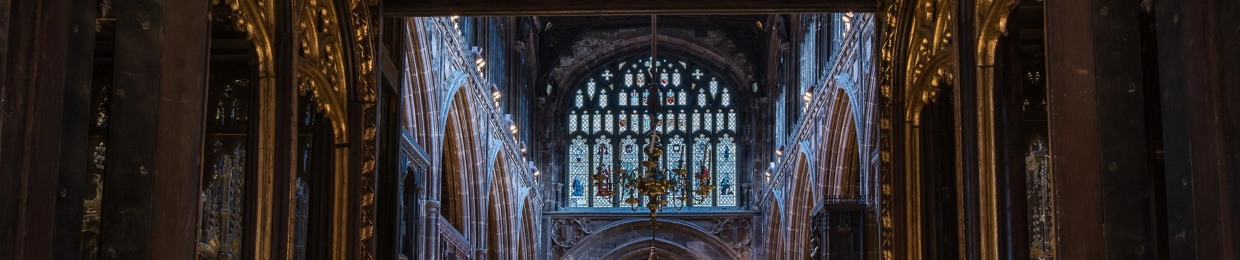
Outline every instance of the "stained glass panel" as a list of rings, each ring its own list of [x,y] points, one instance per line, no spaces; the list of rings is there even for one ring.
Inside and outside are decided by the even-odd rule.
[[[736,206],[736,182],[735,110],[722,109],[732,105],[732,92],[716,75],[693,64],[677,60],[640,57],[614,63],[616,71],[600,68],[592,75],[580,81],[567,114],[569,134],[576,133],[569,143],[565,186],[567,190],[566,207],[610,207],[630,190],[617,190],[618,175],[598,184],[591,178],[594,173],[614,174],[617,166],[627,170],[637,169],[642,158],[643,141],[646,133],[658,133],[663,136],[664,154],[661,164],[666,170],[682,168],[690,172],[690,178],[704,170],[714,177],[709,180],[717,186],[715,192],[709,196],[693,198],[697,206]],[[687,205],[674,193],[667,199],[674,205]],[[653,101],[663,108],[656,114],[646,110]],[[699,187],[700,183],[681,182],[684,187]],[[723,183],[729,185],[727,193],[721,190]],[[651,93],[648,83],[658,87]]]
[[[633,106],[637,106],[639,97],[636,91],[634,91],[636,90],[632,91],[629,98],[630,100],[629,104]]]
[[[569,156],[568,160],[569,164],[568,170],[569,176],[569,198],[568,202],[570,207],[588,207],[585,195],[589,193],[589,188],[590,184],[588,176],[589,161],[586,143],[584,138],[578,136],[572,140],[569,149]]]
[[[595,139],[593,163],[590,174],[601,173],[607,176],[611,176],[610,172],[614,169],[613,165],[614,157],[610,138],[605,136],[601,136]],[[612,205],[612,196],[603,196],[609,192],[613,192],[612,187],[612,181],[609,179],[599,183],[594,183],[594,190],[591,195],[593,202],[593,206],[598,207],[608,207]]]
[[[691,163],[692,167],[686,170],[693,174],[705,174],[708,176],[712,173],[708,166],[710,165],[709,155],[711,154],[709,140],[705,135],[699,135],[695,140],[692,150],[693,156]],[[714,204],[709,199],[702,196],[694,195],[695,204],[704,205],[702,206]],[[701,187],[697,178],[693,178],[695,182],[691,184],[693,188]]]
[[[736,146],[732,137],[725,134],[720,140],[715,152],[716,162],[715,168],[717,172],[715,177],[717,190],[715,191],[718,201],[716,206],[737,206],[736,193]]]
[[[620,141],[621,156],[621,168],[633,174],[638,170],[640,154],[640,148],[637,143],[635,138],[631,136],[627,136]],[[630,193],[635,194],[637,191],[629,190],[623,190],[621,194],[621,198],[625,198],[628,197]],[[633,206],[623,204],[620,206]]]

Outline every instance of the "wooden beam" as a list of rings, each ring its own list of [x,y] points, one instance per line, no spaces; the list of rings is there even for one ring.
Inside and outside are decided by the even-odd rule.
[[[52,248],[69,248],[76,249],[81,247],[84,198],[87,193],[86,188],[90,186],[91,174],[88,170],[90,151],[90,135],[93,113],[92,92],[97,72],[92,71],[95,64],[96,30],[92,30],[96,22],[96,1],[72,1],[71,7],[64,9],[65,15],[69,18],[70,28],[63,28],[70,33],[65,67],[67,71],[66,76],[64,101],[62,137],[60,160],[61,164],[56,205],[55,227]],[[53,259],[83,259],[81,250],[54,250],[51,255]]]
[[[1240,213],[1240,194],[1235,187],[1240,181],[1236,174],[1240,168],[1240,123],[1240,82],[1235,72],[1240,66],[1240,40],[1235,37],[1234,30],[1240,19],[1240,5],[1234,1],[1158,1],[1155,6],[1159,69],[1159,79],[1166,164],[1165,183],[1165,207],[1167,251],[1170,259],[1240,259]]]
[[[115,2],[113,8],[117,18],[115,25],[116,29],[114,72],[114,84],[109,128],[106,170],[104,176],[104,201],[100,215],[101,225],[99,252],[103,259],[148,259],[150,255],[149,243],[152,219],[152,177],[155,167],[156,128],[161,75],[160,60],[163,50],[164,15],[158,0],[137,0]]]
[[[446,0],[383,0],[383,15],[388,16],[447,16],[452,15],[471,16],[584,15],[657,14],[759,14],[782,13],[844,12],[849,11],[872,12],[876,10],[878,1],[870,0],[768,0],[731,1],[719,0],[679,0],[675,1],[655,0],[474,0],[463,1]]]
[[[1098,125],[1097,93],[1094,85],[1095,51],[1092,18],[1095,13],[1091,1],[1049,1],[1045,3],[1048,111],[1049,143],[1053,181],[1057,195],[1054,199],[1056,207],[1055,217],[1058,246],[1055,257],[1062,259],[1104,259],[1106,250],[1104,242],[1102,187]]]
[[[1104,227],[1107,259],[1155,259],[1159,250],[1156,240],[1156,223],[1154,209],[1152,177],[1145,151],[1150,148],[1146,135],[1144,88],[1149,87],[1143,82],[1141,38],[1140,6],[1130,4],[1123,0],[1093,0],[1096,10],[1106,10],[1102,12],[1094,12],[1092,22],[1094,35],[1101,36],[1093,39],[1095,65],[1093,87],[1097,93],[1097,126],[1100,160],[1096,162],[1103,171],[1094,173],[1099,175],[1102,182],[1102,207],[1104,223],[1098,223]],[[1077,41],[1081,44],[1091,44],[1087,41]]]
[[[39,259],[51,257],[53,236],[51,231],[54,224],[57,183],[62,162],[60,158],[65,88],[67,72],[66,63],[71,36],[71,11],[66,10],[75,4],[62,0],[43,1],[0,1],[0,46],[0,88],[0,159],[0,202],[0,244],[0,259]]]
[[[161,11],[163,16],[162,52],[159,57],[160,67],[159,93],[154,153],[155,162],[152,180],[152,208],[150,253],[151,259],[191,259],[195,257],[199,215],[198,211],[202,169],[203,135],[206,98],[209,32],[208,4],[190,4],[169,0],[156,0],[165,8]]]

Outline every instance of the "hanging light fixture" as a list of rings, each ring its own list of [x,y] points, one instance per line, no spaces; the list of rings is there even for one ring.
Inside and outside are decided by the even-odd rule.
[[[660,163],[665,151],[660,137],[653,126],[646,139],[647,144],[642,150],[646,160],[640,162],[637,167],[630,169],[617,168],[609,172],[601,169],[590,176],[599,196],[609,197],[616,195],[617,190],[621,190],[623,202],[635,210],[644,199],[649,213],[652,234],[649,259],[655,259],[655,232],[657,228],[657,214],[670,205],[677,209],[692,203],[701,203],[711,194],[715,187],[711,182],[713,175],[704,162],[700,163],[701,168],[692,175],[682,166],[686,165],[683,159],[675,168]],[[651,60],[657,59],[658,40],[657,25],[657,16],[652,16],[651,31]],[[659,80],[650,80],[646,87],[654,100],[663,100],[662,93],[659,89]],[[649,117],[654,120],[661,111],[660,102],[647,102]],[[648,67],[647,76],[653,79],[655,75],[655,62],[651,62],[652,66]]]

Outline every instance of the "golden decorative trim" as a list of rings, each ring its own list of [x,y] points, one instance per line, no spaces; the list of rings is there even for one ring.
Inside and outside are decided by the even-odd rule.
[[[268,0],[226,0],[225,2],[235,15],[234,26],[239,30],[245,32],[248,40],[254,45],[257,59],[258,73],[257,83],[259,96],[257,102],[261,104],[275,104],[275,88],[272,43],[274,23],[274,5]],[[254,238],[244,246],[253,248],[255,259],[269,259],[272,254],[272,247],[273,228],[279,221],[274,220],[274,191],[271,185],[256,185],[255,192],[256,197]],[[273,127],[258,127],[257,170],[256,183],[274,183],[274,171],[277,161],[274,155],[276,133]],[[273,126],[276,122],[274,106],[261,106],[258,117],[260,126]]]
[[[879,103],[879,136],[880,156],[879,177],[879,240],[880,258],[884,260],[894,260],[896,245],[895,238],[893,165],[892,154],[894,139],[892,125],[894,106],[893,98],[895,79],[895,54],[898,48],[900,18],[905,10],[903,0],[892,0],[885,3],[884,10],[880,15],[882,23],[876,28],[882,36],[879,57],[878,71]]]
[[[999,37],[1004,34],[1008,16],[1017,3],[1017,0],[977,0],[975,8],[974,20],[979,22],[976,26],[977,51],[976,55],[977,75],[977,106],[978,138],[979,206],[980,230],[981,236],[980,247],[982,259],[999,259],[998,248],[998,213],[996,173],[996,162],[994,107],[994,69],[993,65],[996,47]]]
[[[376,108],[377,85],[378,77],[375,73],[375,59],[373,54],[377,52],[372,31],[378,23],[370,14],[371,7],[379,5],[376,0],[349,0],[349,18],[353,26],[353,50],[355,61],[357,81],[357,89],[361,94],[361,98],[364,102],[362,106],[362,151],[360,180],[362,183],[360,212],[359,243],[360,258],[366,260],[375,259],[374,234],[376,210],[374,201],[376,185],[376,179],[377,147],[376,138],[378,118]]]

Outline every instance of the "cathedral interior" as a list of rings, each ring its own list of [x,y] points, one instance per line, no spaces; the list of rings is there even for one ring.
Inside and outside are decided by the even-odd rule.
[[[0,259],[1041,259],[1240,259],[1240,2],[1229,0],[626,0],[201,0],[0,0]]]

